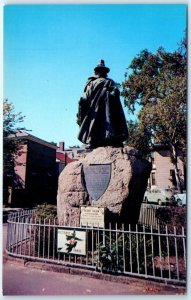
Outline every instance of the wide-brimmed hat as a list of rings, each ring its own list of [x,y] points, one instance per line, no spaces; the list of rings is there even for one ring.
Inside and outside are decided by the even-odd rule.
[[[95,73],[96,72],[101,71],[103,71],[107,73],[111,70],[109,68],[105,66],[105,64],[104,60],[100,60],[99,64],[94,68]]]

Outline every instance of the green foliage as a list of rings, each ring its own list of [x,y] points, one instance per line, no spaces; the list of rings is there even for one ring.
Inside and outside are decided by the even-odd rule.
[[[131,270],[136,273],[141,272],[145,273],[145,268],[149,269],[152,263],[151,259],[152,259],[151,237],[149,236],[139,235],[135,233],[129,234],[120,234],[116,240],[116,236],[110,237],[106,235],[105,238],[105,243],[104,245],[101,243],[98,248],[98,252],[97,269],[103,272],[112,272],[114,273],[122,271],[125,269],[131,271]],[[148,263],[145,266],[145,256]]]
[[[162,224],[166,224],[165,225],[170,223],[172,218],[172,213],[170,208],[164,207],[160,207],[156,210],[155,215],[155,217],[160,220],[161,225]]]
[[[101,271],[102,272],[114,272],[114,273],[118,271],[119,268],[120,270],[121,257],[119,256],[120,263],[117,259],[117,248],[115,243],[114,242],[111,246],[111,247],[108,245],[104,245],[100,244],[98,249],[99,253],[99,258],[97,264],[97,269]]]
[[[44,219],[51,220],[51,221],[55,219],[57,215],[57,210],[56,206],[45,203],[41,205],[38,205],[36,209],[34,214],[34,218],[44,220]]]
[[[133,136],[135,145],[139,145],[138,148],[142,148],[143,136],[144,136],[148,144],[155,143],[160,143],[169,147],[173,164],[174,164],[176,177],[179,190],[180,190],[180,179],[178,174],[177,161],[177,153],[180,148],[185,153],[186,145],[186,127],[187,93],[187,44],[185,38],[181,43],[181,47],[176,51],[172,53],[166,52],[163,48],[159,48],[155,55],[147,50],[144,50],[136,57],[132,61],[125,76],[125,80],[122,84],[122,91],[121,93],[124,98],[124,102],[129,111],[134,113],[137,103],[140,108],[138,115],[138,123],[134,125],[137,133]]]
[[[148,156],[147,155],[149,151],[150,143],[150,133],[147,129],[147,128],[142,126],[142,124],[135,121],[134,123],[131,119],[130,121],[127,122],[128,130],[129,132],[128,145],[137,149],[141,151],[144,156]]]
[[[4,171],[8,171],[10,167],[12,167],[13,166],[14,156],[20,149],[20,143],[18,139],[14,139],[15,135],[18,130],[22,130],[24,128],[19,127],[19,123],[22,123],[24,120],[24,116],[22,116],[20,112],[18,113],[15,112],[15,109],[13,104],[7,100],[6,99],[3,103],[3,155]]]
[[[186,209],[181,207],[173,207],[169,208],[165,207],[161,207],[156,210],[155,216],[159,219],[160,227],[160,233],[165,235],[161,238],[161,240],[160,245],[163,258],[164,257],[171,256],[175,256],[176,254],[176,248],[177,246],[177,252],[179,257],[182,257],[184,254],[184,246],[182,238],[183,228],[186,230]],[[166,235],[168,231],[168,246],[167,244]],[[175,239],[174,234],[176,234],[176,238]],[[175,244],[176,242],[176,247],[175,248]],[[185,234],[186,236],[186,231]]]
[[[177,229],[177,230],[182,227],[185,227],[186,229],[186,208],[182,207],[170,207],[172,208],[164,207],[160,207],[156,210],[155,214],[156,218],[158,218],[160,222],[161,225],[170,225],[171,227],[175,226]]]
[[[3,103],[3,200],[4,204],[6,204],[8,199],[8,187],[13,185],[13,180],[14,170],[15,160],[15,156],[20,154],[21,149],[22,145],[21,141],[16,138],[15,138],[17,130],[21,130],[25,128],[19,127],[19,124],[23,122],[24,118],[24,116],[22,116],[20,112],[18,113],[15,112],[15,109],[13,104],[7,100],[6,99]]]
[[[37,256],[38,255],[43,256],[43,257],[47,255],[51,256],[56,255],[57,247],[56,231],[55,227],[49,226],[39,226],[38,224],[47,224],[45,225],[57,224],[56,220],[55,219],[57,216],[57,211],[56,206],[45,203],[41,205],[38,205],[32,217],[32,222],[36,224],[37,224],[37,225],[32,228],[28,228],[30,234],[30,229],[31,231],[31,235],[34,242],[33,247],[34,254]]]
[[[18,127],[18,123],[20,123],[24,121],[24,116],[22,116],[21,112],[17,113],[15,111],[14,105],[6,99],[3,103],[3,129],[4,137],[7,137],[8,135],[16,133],[17,130],[21,129],[23,129]]]

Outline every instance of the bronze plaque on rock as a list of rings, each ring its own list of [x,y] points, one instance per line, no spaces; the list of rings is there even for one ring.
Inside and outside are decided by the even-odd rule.
[[[106,190],[109,184],[111,175],[111,164],[92,164],[90,165],[83,165],[82,170],[82,174],[84,185],[88,193],[94,201],[98,200],[104,193]]]

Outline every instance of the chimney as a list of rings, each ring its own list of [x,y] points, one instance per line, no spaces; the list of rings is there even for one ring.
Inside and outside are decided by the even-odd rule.
[[[65,147],[65,143],[63,142],[59,142],[59,149],[62,151],[64,151]]]

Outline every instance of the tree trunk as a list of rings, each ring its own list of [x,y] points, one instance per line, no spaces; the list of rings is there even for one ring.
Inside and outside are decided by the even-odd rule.
[[[177,150],[175,146],[171,144],[170,147],[171,147],[171,151],[173,163],[175,172],[176,183],[177,185],[177,189],[179,193],[182,193],[182,188],[180,179],[178,167],[177,162]]]

